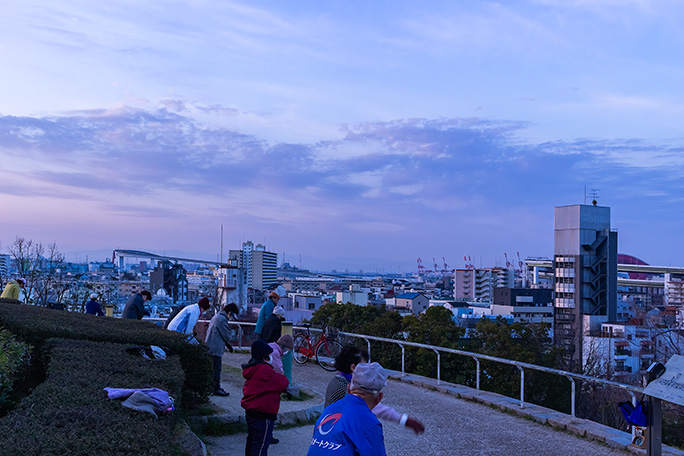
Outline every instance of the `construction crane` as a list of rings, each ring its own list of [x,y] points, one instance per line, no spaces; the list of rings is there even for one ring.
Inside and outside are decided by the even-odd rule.
[[[507,269],[513,269],[513,265],[509,260],[507,254],[508,253],[504,253],[506,268]]]
[[[423,265],[422,262],[421,258],[420,257],[417,259],[417,263],[418,275],[423,275],[428,272]]]
[[[433,256],[433,270],[436,275],[439,271],[439,267],[436,262],[435,258]]]

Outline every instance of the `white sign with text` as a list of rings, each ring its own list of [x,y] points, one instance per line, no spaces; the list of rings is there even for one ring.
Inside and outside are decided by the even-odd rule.
[[[680,405],[684,405],[684,356],[673,355],[665,365],[666,370],[661,377],[653,381],[645,388],[644,393],[647,395]]]

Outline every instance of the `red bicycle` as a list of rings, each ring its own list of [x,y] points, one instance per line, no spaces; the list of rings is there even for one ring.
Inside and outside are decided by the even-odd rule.
[[[336,340],[338,336],[338,329],[330,327],[324,327],[320,337],[313,344],[312,342],[309,324],[305,324],[306,332],[297,334],[294,339],[294,345],[293,356],[295,361],[299,364],[304,364],[315,355],[317,363],[324,369],[328,371],[334,371],[334,359],[342,350],[342,345]]]

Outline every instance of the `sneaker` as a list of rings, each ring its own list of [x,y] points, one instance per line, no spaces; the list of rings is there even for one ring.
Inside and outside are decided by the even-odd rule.
[[[279,439],[276,438],[272,438],[270,444],[277,444],[279,443]]]
[[[225,391],[221,388],[220,388],[215,391],[214,390],[214,395],[217,396],[227,397],[231,394]]]

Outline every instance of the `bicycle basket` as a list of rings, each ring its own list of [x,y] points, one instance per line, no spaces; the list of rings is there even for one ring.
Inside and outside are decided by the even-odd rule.
[[[333,337],[333,338],[338,336],[339,334],[339,329],[335,327],[331,327],[329,325],[326,329],[326,337],[330,338]]]

